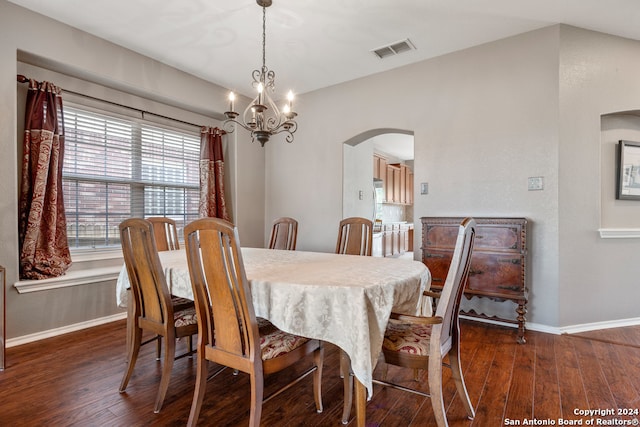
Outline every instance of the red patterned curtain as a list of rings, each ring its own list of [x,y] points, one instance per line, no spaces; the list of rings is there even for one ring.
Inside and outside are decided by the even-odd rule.
[[[224,190],[224,164],[223,155],[222,136],[225,132],[217,127],[213,128],[203,127],[201,131],[200,179],[200,196],[199,213],[200,217],[215,217],[230,220],[228,214],[225,201]]]
[[[25,129],[23,148],[22,173],[20,200],[19,236],[20,240],[20,278],[25,279],[43,279],[64,275],[71,263],[71,258],[68,245],[62,185],[62,172],[64,153],[64,139],[61,89],[48,82],[37,82],[31,78],[26,102]]]

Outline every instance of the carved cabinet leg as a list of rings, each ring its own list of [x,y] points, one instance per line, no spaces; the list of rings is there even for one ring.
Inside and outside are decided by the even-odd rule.
[[[525,316],[527,312],[526,306],[526,302],[519,302],[516,310],[517,314],[518,328],[518,338],[517,340],[520,345],[526,343],[525,334],[525,326],[526,318]]]

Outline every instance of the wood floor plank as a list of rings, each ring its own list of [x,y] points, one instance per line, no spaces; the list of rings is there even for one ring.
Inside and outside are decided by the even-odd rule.
[[[599,342],[592,342],[595,355],[600,365],[614,400],[617,408],[627,408],[640,407],[640,394],[633,385],[629,370],[625,369],[625,364],[621,358],[618,349],[621,347]],[[640,347],[637,351],[640,352]]]
[[[572,338],[562,337],[554,341],[559,383],[561,409],[561,413],[557,414],[556,418],[571,419],[574,415],[575,408],[588,408],[588,401],[584,387],[585,387]]]
[[[559,337],[554,335],[535,333],[535,380],[533,400],[533,419],[544,420],[555,420],[561,412],[559,381],[555,349],[555,342]]]
[[[608,383],[599,360],[596,356],[592,342],[581,339],[573,340],[579,365],[582,375],[581,375],[589,406],[584,408],[577,407],[573,410],[587,409],[596,410],[613,409],[617,407]],[[584,420],[591,417],[586,417],[579,412],[566,417],[570,420]],[[598,417],[602,419],[612,420],[614,414]]]
[[[531,419],[533,416],[533,399],[522,399],[521,396],[533,396],[535,384],[535,368],[536,352],[535,339],[529,333],[528,343],[516,346],[515,351],[514,369],[513,376],[511,381],[506,404],[504,418],[512,420],[518,420]],[[518,367],[516,372],[515,367]]]
[[[510,386],[514,372],[515,352],[516,348],[519,344],[514,341],[507,343],[503,341],[499,341],[500,351],[496,351],[490,366],[486,382],[482,393],[481,400],[476,411],[476,416],[473,423],[482,426],[495,425],[496,420],[501,420],[504,418],[505,408]]]
[[[640,408],[640,326],[623,328],[576,338],[527,331],[528,342],[523,345],[516,344],[514,329],[468,321],[462,321],[461,358],[465,380],[477,415],[474,421],[467,420],[448,369],[444,368],[443,385],[449,423],[452,427],[488,427],[505,425],[505,419],[519,419],[529,414],[538,419],[571,419],[574,408],[595,408],[603,406]],[[0,373],[0,426],[39,427],[43,426],[76,427],[185,426],[190,408],[195,380],[195,361],[188,358],[176,360],[166,399],[160,414],[152,413],[160,377],[161,362],[155,360],[154,345],[143,347],[126,393],[119,393],[118,388],[125,366],[125,322],[119,321],[78,332],[7,349],[7,368]],[[263,405],[262,426],[340,426],[342,411],[342,380],[339,376],[339,350],[327,344],[323,380],[324,413],[315,413],[310,377]],[[249,392],[248,377],[227,370],[208,383],[199,426],[244,426],[248,424]],[[375,385],[374,396],[367,406],[368,425],[391,427],[431,427],[434,422],[430,399]],[[411,370],[390,367],[389,380],[403,382],[427,389],[428,373],[420,372],[420,383],[414,384]],[[267,378],[267,392],[287,380],[286,374]],[[311,361],[295,367],[302,371]],[[380,375],[382,367],[380,363],[374,375]],[[218,368],[210,363],[210,373]],[[355,426],[353,415],[348,425]]]

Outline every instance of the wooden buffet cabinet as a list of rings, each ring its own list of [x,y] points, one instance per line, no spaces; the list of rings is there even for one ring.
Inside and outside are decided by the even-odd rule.
[[[469,299],[474,297],[487,298],[497,301],[511,300],[517,304],[515,319],[507,319],[496,316],[491,316],[471,311],[462,313],[470,316],[518,324],[518,343],[525,343],[525,327],[528,297],[526,274],[527,250],[527,218],[475,218],[477,225],[469,275],[464,293],[465,297]],[[459,225],[463,218],[451,217],[422,217],[422,260],[429,269],[432,276],[431,289],[437,292],[442,289],[447,274],[456,240]]]

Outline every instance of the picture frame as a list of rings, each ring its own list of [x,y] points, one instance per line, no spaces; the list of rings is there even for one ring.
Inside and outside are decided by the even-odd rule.
[[[620,140],[618,144],[617,167],[617,186],[616,199],[623,200],[640,200],[640,142]]]

